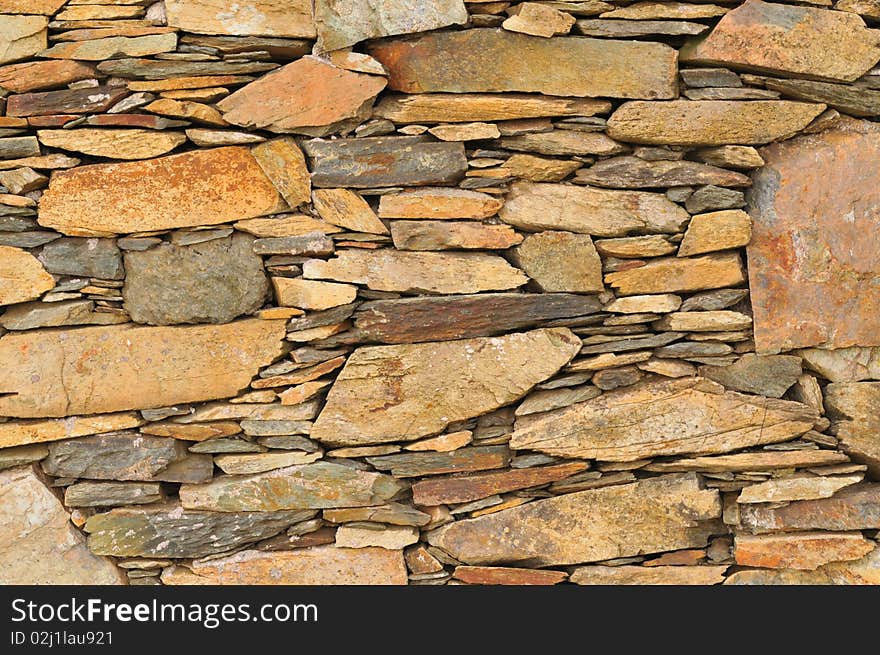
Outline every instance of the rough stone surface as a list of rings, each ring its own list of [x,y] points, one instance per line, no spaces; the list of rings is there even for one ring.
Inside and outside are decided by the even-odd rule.
[[[146,159],[164,155],[186,141],[185,135],[174,132],[162,132],[150,130],[126,129],[79,128],[71,130],[39,130],[38,136],[41,143],[46,146],[101,157],[111,157],[117,159]]]
[[[637,101],[625,103],[615,111],[608,122],[608,135],[620,141],[649,144],[687,146],[737,144],[763,144],[793,135],[802,129],[825,109],[825,105],[780,100],[756,101],[679,101],[655,102]]]
[[[373,99],[385,86],[385,78],[344,70],[316,57],[306,56],[264,76],[223,99],[218,105],[226,121],[246,128],[267,129],[274,132],[292,132],[321,136],[336,131],[335,126],[342,121],[353,119],[359,120],[369,115]]]
[[[586,463],[571,462],[554,466],[529,468],[498,473],[481,474],[463,477],[455,477],[426,480],[413,484],[413,500],[418,505],[430,506],[434,505],[463,503],[496,494],[545,484],[566,478],[587,469]]]
[[[0,245],[0,306],[13,304],[35,299],[55,286],[55,280],[45,269],[39,260],[27,251],[23,249]]]
[[[512,93],[501,96],[489,93],[458,93],[454,94],[440,93],[435,94],[419,93],[412,95],[388,95],[378,102],[374,109],[373,116],[403,123],[418,123],[492,121],[555,116],[589,116],[610,110],[611,105],[605,100],[554,97]]]
[[[229,4],[221,0],[166,0],[165,7],[169,25],[197,33],[218,35],[294,37],[315,38],[315,29],[312,20],[312,4],[307,0],[251,0],[244,4]]]
[[[701,214],[693,216],[677,253],[679,257],[688,256],[741,247],[747,245],[751,237],[751,220],[747,213],[740,210],[726,210]]]
[[[47,18],[39,16],[13,15],[4,15],[0,29],[0,64],[26,59],[46,48],[47,42]]]
[[[644,480],[631,484],[573,493],[550,499],[538,500],[524,506],[473,519],[458,521],[429,535],[429,543],[442,549],[464,563],[476,565],[528,563],[539,566],[574,564],[681,548],[699,547],[707,543],[712,521],[720,516],[721,508],[718,492],[702,489],[696,474],[682,474]]]
[[[20,417],[48,417],[168,406],[176,403],[230,397],[248,385],[255,371],[281,354],[280,342],[284,334],[283,322],[252,319],[219,326],[169,327],[134,327],[127,325],[83,328],[64,334],[49,329],[8,334],[0,338],[0,361],[6,378],[0,384],[0,415]],[[141,373],[148,365],[152,372],[148,377]]]
[[[855,382],[872,379],[880,379],[880,348],[872,347],[855,347],[832,349],[811,348],[800,350],[799,354],[802,358],[806,368],[816,372],[832,382]]]
[[[567,329],[548,329],[497,337],[413,345],[369,347],[359,349],[351,355],[328,396],[327,403],[312,429],[311,437],[332,444],[353,445],[408,440],[440,432],[451,422],[471,417],[498,408],[523,396],[530,388],[554,374],[576,354],[581,343]],[[386,375],[394,373],[394,383],[389,385]]]
[[[198,225],[210,225],[260,216],[273,212],[279,205],[279,194],[245,147],[226,147],[202,151],[195,151],[143,161],[85,166],[54,174],[40,204],[39,224],[76,236],[110,233],[124,233]]]
[[[446,340],[486,336],[523,329],[544,321],[593,314],[601,310],[601,304],[595,297],[569,294],[537,294],[491,293],[483,294],[435,297],[404,298],[397,300],[381,300],[362,304],[355,316],[355,326],[366,340],[387,343],[404,343]]]
[[[726,566],[659,566],[651,567],[622,565],[624,566],[589,566],[579,567],[571,573],[570,580],[579,585],[714,585],[723,583]]]
[[[863,20],[854,14],[811,7],[804,7],[750,0],[727,14],[706,38],[684,48],[681,53],[682,62],[716,64],[741,69],[832,80],[853,81],[877,63],[880,52],[880,41],[875,32],[867,29]]]
[[[80,532],[71,524],[69,515],[60,502],[28,466],[0,472],[0,555],[0,583],[7,585],[81,585],[110,585],[123,584],[124,576],[111,561],[90,553]]]
[[[206,485],[183,485],[179,497],[184,508],[209,510],[223,512],[260,512],[290,509],[314,509],[374,505],[388,501],[404,489],[405,485],[387,475],[362,471],[337,464],[319,462],[300,466],[292,466],[246,476],[233,476],[219,477]]]
[[[24,330],[45,327],[52,327],[82,325],[107,325],[128,322],[128,317],[121,314],[95,311],[95,302],[91,300],[72,300],[49,303],[41,302],[20,303],[8,308],[0,317],[0,325],[9,330]]]
[[[24,93],[61,86],[73,82],[94,77],[96,71],[91,65],[80,62],[65,60],[57,61],[35,61],[18,63],[0,67],[0,86],[13,93]]]
[[[442,250],[472,250],[476,249],[501,250],[515,246],[523,241],[523,237],[515,232],[511,227],[504,225],[486,225],[471,221],[454,222],[450,221],[392,221],[391,226],[391,234],[394,245],[398,250],[433,251]],[[601,271],[597,269],[600,265],[597,254],[594,261],[597,266],[596,275],[601,282]]]
[[[121,251],[112,239],[61,238],[51,242],[44,247],[38,258],[49,272],[55,274],[93,277],[108,280],[120,280],[125,276]]]
[[[843,451],[848,453],[852,458],[865,464],[874,475],[880,474],[880,440],[877,436],[880,425],[880,414],[877,409],[880,405],[880,382],[858,382],[854,383],[831,383],[824,388],[824,402],[830,416],[835,422],[836,433]]]
[[[504,204],[503,201],[483,193],[459,189],[439,188],[411,189],[403,193],[381,196],[379,207],[379,218],[428,219],[483,219],[493,217]]]
[[[407,137],[373,137],[357,139],[321,140],[308,141],[304,145],[306,152],[312,159],[312,182],[314,186],[324,188],[347,187],[362,188],[402,185],[410,186],[443,184],[457,181],[463,176],[467,166],[463,145],[459,143],[447,143],[427,142],[422,136]]]
[[[316,210],[323,220],[333,225],[357,232],[363,232],[377,234],[388,234],[388,230],[370,206],[361,196],[354,192],[346,189],[316,189],[311,196]]]
[[[292,524],[312,517],[315,513],[309,510],[269,512],[247,512],[243,513],[211,512],[184,509],[177,503],[172,502],[145,507],[118,508],[90,517],[83,528],[88,535],[88,548],[95,554],[123,557],[201,557],[222,552],[275,535]]]
[[[876,307],[880,301],[880,274],[873,253],[873,217],[880,200],[880,186],[873,184],[874,162],[880,147],[880,132],[868,121],[849,121],[840,127],[815,135],[807,135],[765,148],[760,152],[768,164],[756,173],[748,208],[753,220],[753,237],[748,248],[750,286],[755,319],[755,339],[758,353],[821,345],[832,348],[880,345]],[[833,194],[822,193],[817,185],[836,189]],[[848,320],[828,321],[829,316],[847,316]]]
[[[312,548],[272,553],[249,550],[223,557],[194,562],[192,567],[196,580],[187,579],[186,584],[220,584],[243,585],[279,584],[294,585],[403,585],[408,582],[402,552],[377,548],[342,548],[328,545]],[[172,583],[163,573],[163,580],[167,585]]]
[[[634,191],[618,191],[553,184],[538,184],[522,182],[513,186],[499,214],[501,219],[505,222],[528,231],[561,230],[603,237],[620,237],[628,234],[651,233],[673,233],[682,228],[689,218],[686,212],[660,194]]]
[[[509,445],[515,449],[531,449],[555,455],[610,461],[631,461],[662,454],[702,454],[727,452],[749,446],[786,441],[811,429],[816,416],[810,407],[789,401],[781,401],[723,391],[719,386],[695,378],[679,380],[651,382],[605,394],[598,398],[540,415],[519,417]]]
[[[181,247],[170,243],[143,252],[129,251],[125,253],[126,282],[123,290],[124,306],[134,322],[161,325],[184,323],[226,323],[243,314],[250,314],[263,305],[269,288],[260,257],[253,252],[253,239],[250,235],[237,234],[232,236]]]
[[[429,2],[410,0],[387,2],[380,0],[369,0],[352,4],[343,0],[317,0],[314,5],[319,49],[330,51],[353,45],[361,41],[380,37],[426,31],[466,22],[469,17],[462,0],[433,0]]]
[[[0,448],[18,445],[60,440],[139,427],[145,422],[134,412],[120,412],[93,416],[72,416],[62,419],[53,419],[30,421],[8,421],[0,424]]]
[[[258,145],[251,149],[251,153],[259,166],[291,208],[295,208],[309,201],[311,187],[309,173],[303,153],[292,138],[282,137]]]
[[[494,29],[474,29],[460,32],[440,32],[406,40],[391,40],[369,44],[367,51],[389,70],[389,88],[408,93],[443,92],[486,92],[523,91],[562,96],[666,99],[675,97],[676,67],[675,52],[667,46],[655,43],[623,42],[563,37],[544,39]],[[444,66],[435,65],[439,56],[444,59]],[[445,55],[453,51],[458,55],[451,59]]]
[[[603,290],[602,265],[590,236],[568,232],[555,232],[547,231],[527,236],[513,251],[513,260],[533,281],[541,291],[550,292],[595,293]]]
[[[737,498],[737,502],[742,503],[786,502],[800,500],[810,500],[830,497],[843,488],[861,481],[862,475],[826,477],[819,476],[809,477],[801,476],[769,480],[765,482],[751,485],[743,490]]]
[[[308,279],[327,279],[344,282],[364,284],[369,288],[381,291],[418,291],[443,294],[474,293],[481,291],[514,289],[525,283],[527,278],[523,273],[511,266],[500,256],[483,253],[451,253],[407,252],[388,249],[371,252],[352,250],[337,251],[335,258],[327,261],[315,259],[307,261],[303,268],[303,276]]]
[[[802,372],[801,358],[789,355],[763,356],[749,353],[744,355],[731,366],[705,366],[700,368],[700,374],[722,384],[729,389],[779,398],[798,380]]]

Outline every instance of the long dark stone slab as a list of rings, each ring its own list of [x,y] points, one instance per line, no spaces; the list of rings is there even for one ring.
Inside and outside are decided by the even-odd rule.
[[[439,341],[495,335],[538,325],[544,321],[594,314],[601,311],[602,305],[596,296],[569,294],[539,294],[494,293],[437,297],[422,297],[374,301],[362,304],[355,315],[355,326],[360,340],[391,344]]]

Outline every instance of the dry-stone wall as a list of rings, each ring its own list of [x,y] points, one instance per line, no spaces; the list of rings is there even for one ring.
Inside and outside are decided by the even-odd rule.
[[[277,0],[0,0],[0,581],[5,583],[254,584],[677,584],[880,583],[880,127],[880,4],[875,0],[665,2],[661,1]]]

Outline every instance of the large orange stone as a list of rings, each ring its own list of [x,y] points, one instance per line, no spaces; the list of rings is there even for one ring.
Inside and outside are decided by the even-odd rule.
[[[248,550],[224,557],[193,562],[192,571],[198,578],[184,580],[184,584],[262,585],[273,584],[296,585],[405,585],[408,581],[402,552],[373,547],[359,548],[341,548],[328,545],[312,548],[278,552],[264,552]],[[169,583],[163,575],[163,582]]]
[[[513,91],[534,92],[558,96],[669,99],[677,96],[676,51],[664,44],[589,38],[557,37],[548,39],[492,29],[472,29],[463,31],[436,32],[414,38],[385,40],[368,45],[368,52],[385,66],[390,75],[389,88],[410,93],[439,92],[498,92]]]
[[[737,564],[764,568],[814,570],[823,565],[831,562],[855,560],[859,559],[873,550],[875,546],[874,542],[865,539],[860,532],[805,532],[796,534],[764,535],[738,535],[735,540],[735,556]]]
[[[753,219],[753,236],[748,248],[749,272],[757,352],[772,353],[799,347],[822,346],[831,348],[880,345],[880,234],[876,228],[880,207],[880,129],[871,122],[851,120],[832,130],[767,146],[760,151],[767,164],[754,175],[748,210]]]
[[[68,235],[87,236],[128,233],[231,222],[274,213],[285,206],[276,189],[247,148],[234,146],[205,150],[199,150],[142,161],[84,166],[54,174],[40,202],[38,222]]]
[[[248,385],[256,372],[282,354],[285,321],[251,319],[220,325],[173,327],[142,327],[129,324],[64,330],[35,330],[5,335],[0,341],[0,415],[25,418],[56,417],[168,406],[180,403],[232,397]]]
[[[860,16],[853,13],[751,0],[726,14],[707,37],[688,44],[680,51],[681,62],[727,66],[743,70],[788,74],[816,79],[853,81],[869,70],[880,58],[880,37],[875,30],[869,30]]]
[[[296,132],[319,137],[333,132],[341,122],[353,120],[355,125],[370,114],[373,100],[386,85],[384,77],[348,71],[316,57],[306,56],[264,76],[223,99],[217,106],[223,111],[225,120],[243,127],[265,129],[275,132]]]

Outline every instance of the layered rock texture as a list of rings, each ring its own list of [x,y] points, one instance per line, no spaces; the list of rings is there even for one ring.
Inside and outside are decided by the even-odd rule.
[[[880,584],[880,127],[880,13],[875,2],[496,2],[449,0],[49,1],[0,3],[0,584],[201,584]]]

